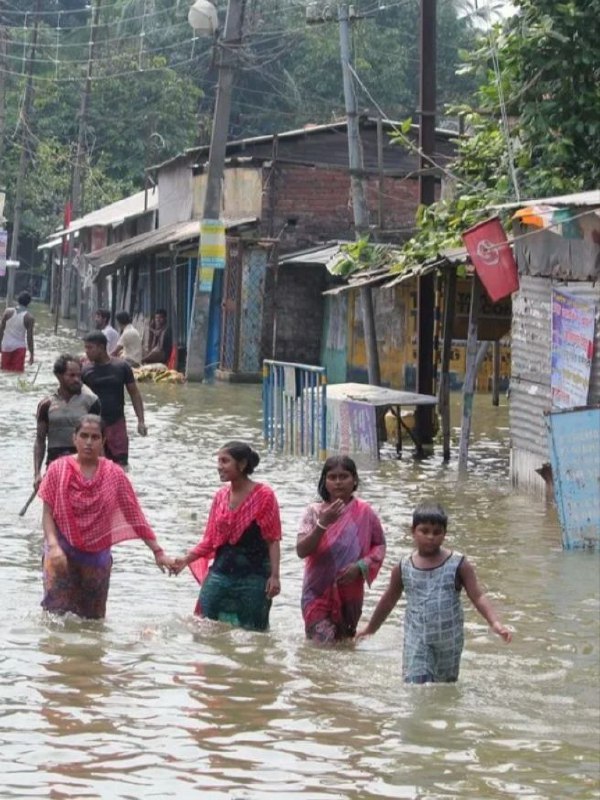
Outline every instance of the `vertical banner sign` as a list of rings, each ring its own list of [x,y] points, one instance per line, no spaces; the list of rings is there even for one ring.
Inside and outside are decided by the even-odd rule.
[[[4,230],[0,230],[0,276],[4,276],[6,273],[7,251],[7,232]]]
[[[215,269],[224,269],[226,248],[225,239],[225,226],[223,220],[217,220],[203,219],[200,224],[199,264],[198,277],[198,291],[211,293]]]
[[[600,542],[600,407],[552,412],[547,417],[549,444],[555,499],[561,528],[563,547],[567,549],[588,548],[598,549]]]
[[[595,316],[595,308],[593,304],[555,288],[552,293],[552,341],[551,364],[551,395],[553,408],[564,409],[587,405],[594,346]]]
[[[498,217],[493,217],[472,227],[463,233],[462,237],[471,260],[487,294],[494,303],[508,296],[519,288],[517,266],[504,230]]]

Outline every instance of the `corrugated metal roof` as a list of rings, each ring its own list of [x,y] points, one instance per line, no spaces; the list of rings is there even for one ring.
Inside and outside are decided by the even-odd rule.
[[[289,253],[279,258],[279,264],[319,264],[325,266],[334,256],[338,254],[340,245],[351,243],[344,241],[335,241],[305,250]]]
[[[57,246],[58,246],[62,243],[63,239],[59,237],[60,238],[53,238],[38,246],[37,250],[42,251],[48,249],[52,249]]]
[[[465,248],[454,248],[442,252],[439,258],[408,268],[401,272],[391,272],[388,267],[367,271],[361,270],[349,275],[346,284],[328,290],[322,293],[328,295],[334,295],[352,289],[368,286],[381,285],[385,288],[390,288],[408,280],[425,275],[437,269],[442,269],[449,266],[455,266],[468,261],[468,255]],[[338,249],[333,249],[332,259],[337,253]],[[392,253],[396,252],[400,255],[399,251],[390,248]]]
[[[86,259],[91,262],[97,271],[96,277],[105,272],[109,268],[126,262],[142,254],[160,250],[172,244],[177,244],[198,239],[200,235],[200,220],[190,220],[189,221],[179,222],[115,243],[86,255]],[[256,216],[232,220],[225,220],[226,230],[257,222]]]
[[[265,160],[272,158],[272,144],[276,140],[283,146],[292,141],[300,142],[305,139],[324,133],[341,133],[346,137],[347,122],[345,118],[336,122],[309,126],[303,128],[246,138],[227,142],[226,153],[229,157],[232,151],[241,151],[252,150],[256,151],[254,155]],[[177,155],[147,169],[159,169],[182,160],[197,158],[202,155],[208,155],[210,149],[209,144],[197,147],[189,148]],[[457,132],[443,129],[436,129],[436,142],[441,145],[445,142],[449,142],[460,137]],[[360,120],[361,129],[377,127],[377,118],[362,116]],[[382,123],[385,130],[389,131],[402,126],[401,122],[385,119]],[[436,153],[436,158],[444,159],[444,155],[449,156],[455,151],[452,144],[451,152],[445,153],[442,146],[442,152]],[[411,128],[412,135],[416,138],[418,131],[418,126],[414,124]],[[265,148],[260,146],[269,146]]]
[[[114,227],[129,219],[154,211],[158,208],[158,187],[154,187],[151,191],[141,191],[89,213],[72,221],[68,227],[53,233],[52,238],[77,231],[97,226],[102,227]],[[44,243],[39,249],[49,246],[49,243]]]
[[[490,206],[490,208],[497,210],[525,207],[531,205],[548,205],[571,206],[600,206],[600,190],[592,190],[588,191],[558,196],[530,199],[514,201],[507,203]]]

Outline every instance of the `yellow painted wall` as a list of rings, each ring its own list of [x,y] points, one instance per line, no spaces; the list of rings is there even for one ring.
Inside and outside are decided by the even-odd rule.
[[[405,367],[416,369],[417,347],[416,284],[410,280],[390,289],[374,288],[372,292],[373,296],[382,383],[393,388],[405,388]],[[349,380],[366,379],[367,371],[366,351],[363,333],[360,294],[359,290],[351,290],[348,305],[348,354]],[[458,379],[463,382],[466,358],[466,342],[458,340],[453,343],[451,355],[450,370],[457,373]],[[491,346],[477,375],[477,391],[490,391],[493,371],[492,350]],[[510,347],[503,336],[500,354],[501,358],[500,377],[508,379],[510,375]],[[506,328],[506,321],[499,322],[492,316],[482,324],[483,330],[495,331]]]

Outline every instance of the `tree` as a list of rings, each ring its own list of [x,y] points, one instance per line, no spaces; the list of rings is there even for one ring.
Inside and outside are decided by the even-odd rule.
[[[600,184],[600,63],[596,54],[600,15],[600,0],[590,0],[585,4],[572,0],[514,0],[517,13],[503,24],[497,24],[472,53],[464,53],[465,63],[463,70],[479,79],[480,83],[472,104],[452,109],[464,115],[471,135],[458,141],[458,156],[449,169],[454,177],[454,192],[451,198],[419,210],[419,232],[403,249],[403,257],[397,266],[399,270],[436,257],[447,248],[461,246],[461,233],[471,225],[489,215],[489,206],[515,199],[515,182],[521,197],[541,197],[595,188]]]

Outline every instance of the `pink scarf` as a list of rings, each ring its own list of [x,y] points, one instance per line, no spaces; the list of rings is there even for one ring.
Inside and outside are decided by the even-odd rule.
[[[51,463],[40,486],[39,496],[50,508],[58,530],[73,547],[88,552],[97,552],[127,539],[138,538],[146,540],[156,540],[155,534],[146,519],[130,482],[122,468],[105,458],[100,458],[96,472],[92,478],[87,479],[82,475],[76,456],[65,456]]]
[[[255,522],[259,525],[262,538],[267,541],[281,540],[281,526],[278,503],[273,490],[265,484],[255,484],[251,492],[238,507],[232,510],[230,506],[231,488],[229,484],[217,491],[212,504],[203,537],[193,550],[197,558],[189,567],[199,583],[203,582],[208,571],[210,561],[214,556],[218,548],[226,544],[235,545],[251,524]]]

